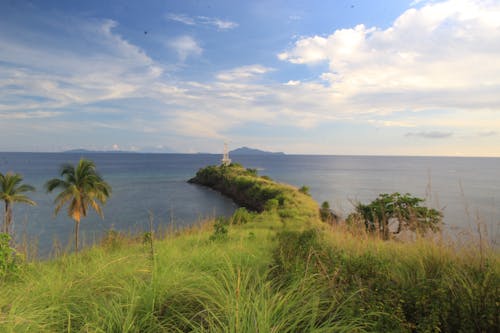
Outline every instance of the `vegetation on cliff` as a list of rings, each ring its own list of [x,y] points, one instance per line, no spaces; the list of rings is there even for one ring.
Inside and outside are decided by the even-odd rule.
[[[288,224],[289,228],[300,228],[310,227],[313,225],[320,226],[318,205],[311,197],[301,192],[294,187],[287,184],[283,184],[276,182],[265,176],[259,176],[256,170],[252,169],[247,169],[240,165],[234,163],[228,166],[209,166],[198,171],[195,177],[188,182],[210,187],[233,199],[236,203],[251,210],[258,212],[276,212],[283,222]]]

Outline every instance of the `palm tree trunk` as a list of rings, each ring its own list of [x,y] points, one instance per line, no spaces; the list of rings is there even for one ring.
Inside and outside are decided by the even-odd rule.
[[[4,231],[6,234],[10,234],[10,227],[12,216],[11,206],[10,202],[6,201],[5,204],[4,226]]]
[[[7,225],[7,216],[8,206],[7,202],[5,202],[4,219],[2,227],[2,233],[6,233]]]
[[[79,220],[75,220],[75,253],[77,256],[78,252],[78,241],[79,225],[80,220],[79,222]]]

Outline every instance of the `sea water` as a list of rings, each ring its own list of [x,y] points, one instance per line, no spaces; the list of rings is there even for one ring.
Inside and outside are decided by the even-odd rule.
[[[14,229],[17,236],[24,235],[37,240],[40,255],[45,256],[50,252],[55,239],[66,245],[72,238],[74,224],[63,207],[57,216],[53,215],[55,193],[47,194],[42,186],[48,179],[58,177],[60,165],[64,163],[75,163],[82,157],[93,160],[102,176],[113,188],[112,196],[104,207],[104,219],[100,219],[94,212],[80,223],[80,231],[83,239],[90,243],[112,228],[123,231],[143,231],[149,229],[149,216],[153,216],[155,226],[164,228],[188,226],[210,217],[231,215],[237,207],[232,201],[209,189],[186,183],[199,168],[219,163],[221,156],[208,154],[64,153],[0,153],[0,172],[14,171],[23,175],[25,183],[35,186],[38,191],[27,194],[39,204],[35,207],[19,204],[14,204]],[[380,193],[407,192],[427,200],[427,205],[443,211],[446,230],[461,230],[473,227],[479,222],[487,227],[490,239],[497,241],[500,222],[500,158],[428,157],[334,156],[287,155],[230,156],[234,160],[278,181],[298,186],[309,186],[311,195],[319,202],[328,201],[333,209],[342,216],[347,216],[358,202],[367,203],[376,198]]]

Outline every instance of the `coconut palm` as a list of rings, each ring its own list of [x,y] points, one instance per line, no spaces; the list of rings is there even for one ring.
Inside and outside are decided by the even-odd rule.
[[[23,179],[21,175],[17,173],[11,173],[9,172],[5,174],[0,173],[0,200],[5,201],[4,222],[2,232],[10,234],[10,226],[12,222],[12,207],[15,202],[26,203],[24,204],[35,205],[37,204],[22,193],[24,193],[36,190],[33,186],[25,184],[21,184]]]
[[[60,175],[62,179],[56,178],[49,180],[45,185],[47,192],[51,192],[55,189],[60,189],[61,191],[54,200],[56,206],[54,212],[56,216],[64,205],[68,204],[68,216],[72,218],[75,222],[75,252],[78,253],[78,239],[79,225],[81,218],[85,217],[90,208],[94,209],[99,216],[103,219],[103,213],[100,204],[105,204],[107,199],[111,194],[111,188],[109,184],[105,182],[97,172],[94,162],[81,158],[76,167],[71,164],[62,164],[60,171]]]

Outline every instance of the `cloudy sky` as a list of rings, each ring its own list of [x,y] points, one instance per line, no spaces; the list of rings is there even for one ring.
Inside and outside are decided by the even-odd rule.
[[[226,140],[232,148],[247,146],[274,151],[318,154],[500,156],[500,0],[395,1],[352,0],[323,1],[233,1],[172,0],[150,1],[34,1],[2,0],[0,4],[0,151],[58,151],[76,148],[167,152],[220,152]]]

